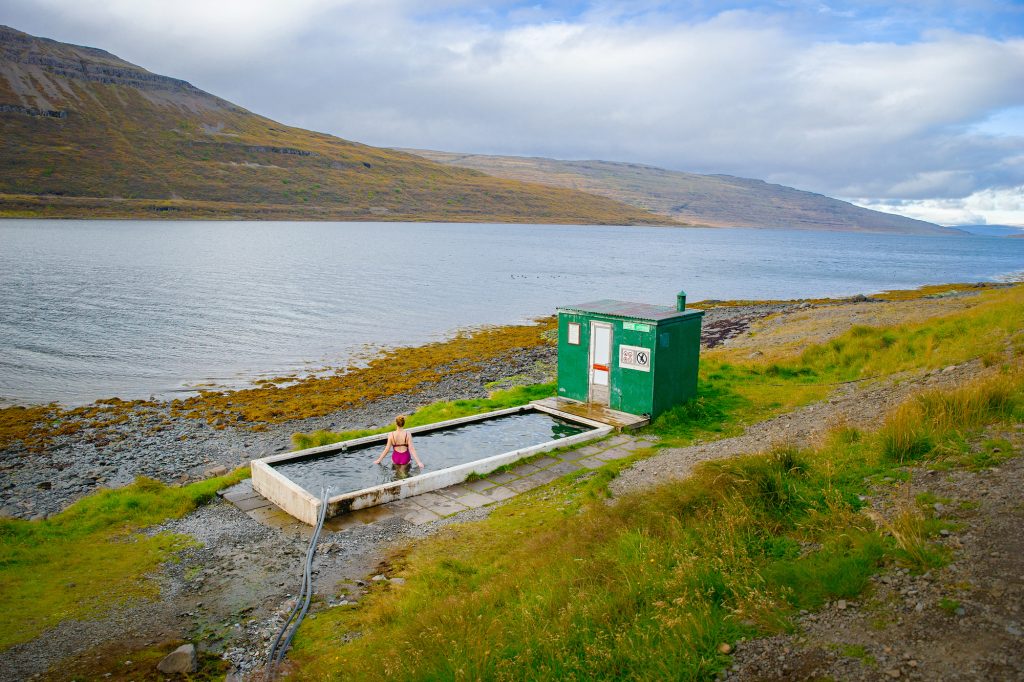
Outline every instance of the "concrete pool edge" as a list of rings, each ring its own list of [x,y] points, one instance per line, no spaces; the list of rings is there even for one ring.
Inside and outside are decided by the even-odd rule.
[[[365,508],[433,491],[463,482],[473,473],[483,475],[532,455],[605,437],[615,430],[614,426],[573,415],[567,415],[540,405],[530,404],[445,421],[408,429],[413,434],[437,430],[507,415],[536,411],[591,427],[589,431],[492,456],[487,458],[355,491],[339,494],[328,499],[328,518],[347,511]],[[321,500],[270,466],[278,462],[305,458],[332,452],[342,452],[352,447],[378,442],[382,447],[389,434],[383,433],[318,447],[275,455],[251,461],[252,483],[254,490],[294,517],[310,525],[315,525]]]

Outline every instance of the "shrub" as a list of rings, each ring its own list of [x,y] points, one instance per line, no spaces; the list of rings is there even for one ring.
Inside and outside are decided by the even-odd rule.
[[[935,443],[931,428],[925,421],[924,412],[919,402],[908,402],[899,406],[888,415],[878,433],[882,456],[887,460],[900,463],[915,460],[931,452]]]

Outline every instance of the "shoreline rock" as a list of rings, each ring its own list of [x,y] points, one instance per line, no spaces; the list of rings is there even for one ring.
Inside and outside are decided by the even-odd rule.
[[[479,371],[448,376],[414,394],[397,395],[323,416],[269,424],[261,432],[231,425],[217,430],[202,420],[172,415],[170,402],[129,413],[124,423],[100,426],[107,438],[93,443],[89,427],[69,436],[59,436],[42,452],[31,452],[19,445],[0,450],[0,516],[37,520],[57,513],[75,501],[103,487],[114,488],[130,484],[137,476],[147,476],[168,484],[179,484],[216,475],[215,471],[229,471],[254,459],[291,449],[291,435],[298,432],[376,428],[390,423],[396,414],[407,414],[422,406],[439,401],[487,397],[487,384],[513,376],[536,377],[537,382],[548,378],[537,373],[553,365],[556,349],[547,345],[521,350],[485,362]]]

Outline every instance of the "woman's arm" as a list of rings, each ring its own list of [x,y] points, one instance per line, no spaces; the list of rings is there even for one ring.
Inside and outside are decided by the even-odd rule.
[[[392,446],[392,435],[394,434],[389,434],[387,441],[383,450],[379,457],[374,461],[374,464],[379,464],[384,458],[388,453],[389,450]]]
[[[412,441],[412,435],[408,433],[408,449],[410,453],[416,462],[419,468],[424,468],[423,462],[419,459]]]

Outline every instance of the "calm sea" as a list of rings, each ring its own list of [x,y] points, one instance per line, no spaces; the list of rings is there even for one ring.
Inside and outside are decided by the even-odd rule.
[[[772,230],[465,224],[80,221],[0,221],[0,397],[7,401],[83,403],[102,397],[166,397],[208,382],[235,387],[257,378],[342,364],[369,347],[418,344],[444,338],[460,327],[521,321],[552,313],[555,306],[608,298],[672,305],[677,290],[686,289],[691,300],[839,296],[953,281],[982,281],[1018,276],[1024,271],[1024,240],[989,237],[918,237]]]

